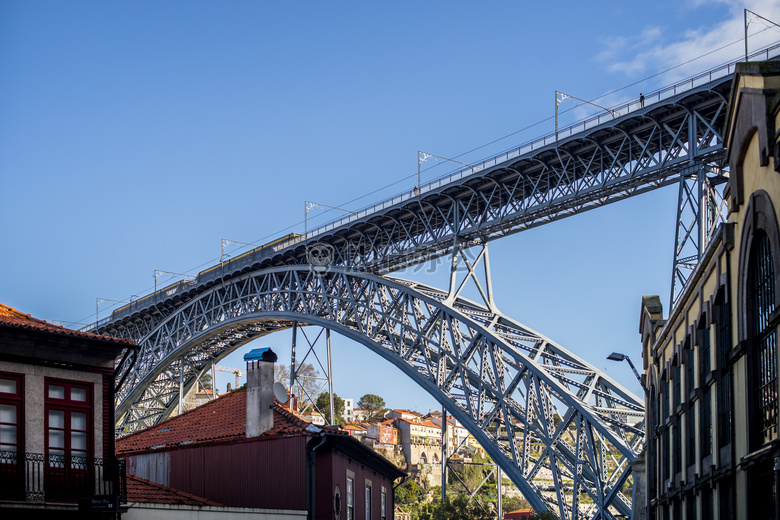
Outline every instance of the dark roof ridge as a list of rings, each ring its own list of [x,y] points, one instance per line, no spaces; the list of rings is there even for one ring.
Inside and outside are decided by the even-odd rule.
[[[0,303],[0,325],[9,327],[29,329],[54,334],[93,339],[95,340],[134,346],[135,342],[131,340],[71,329],[59,325],[55,325],[21,312],[7,305]]]

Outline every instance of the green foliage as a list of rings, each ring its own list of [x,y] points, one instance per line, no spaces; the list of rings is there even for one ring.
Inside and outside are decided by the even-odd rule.
[[[519,509],[523,509],[531,507],[529,502],[523,498],[505,497],[502,501],[502,507],[504,512],[508,512],[515,511]]]
[[[399,504],[416,504],[420,502],[425,494],[425,490],[415,481],[410,479],[405,482],[401,485],[395,488],[394,497],[395,495],[395,502]]]
[[[199,378],[200,388],[201,390],[210,389],[212,389],[212,378],[210,374],[204,374]]]
[[[470,492],[474,491],[491,471],[492,467],[486,464],[490,460],[475,453],[472,459],[472,463],[464,463],[464,467],[463,471],[457,471],[450,468],[448,482],[456,489]],[[491,493],[495,496],[495,478],[493,475],[479,493],[484,495]],[[463,489],[464,484],[467,489]]]
[[[474,501],[469,501],[468,496],[464,494],[459,494],[451,498],[449,496],[446,501],[435,500],[431,505],[431,511],[430,520],[493,520],[496,514],[488,508],[484,509]]]
[[[558,517],[553,513],[549,511],[543,511],[531,514],[529,517],[529,520],[558,520]]]
[[[366,415],[365,421],[370,423],[377,422],[383,418],[385,407],[385,402],[383,398],[374,394],[366,394],[361,397],[357,404],[359,408],[363,409]]]
[[[343,418],[344,404],[344,400],[336,394],[334,392],[334,406],[335,422],[330,416],[330,398],[329,393],[323,392],[317,397],[316,406],[325,419],[327,424],[344,424],[345,422]]]

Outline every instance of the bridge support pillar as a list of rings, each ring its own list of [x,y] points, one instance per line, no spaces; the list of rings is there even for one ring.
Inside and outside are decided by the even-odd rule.
[[[294,322],[292,334],[290,376],[290,391],[298,397],[298,409],[304,415],[307,410],[316,411],[326,418],[326,423],[335,423],[335,407],[333,391],[332,361],[331,348],[331,331],[327,328],[321,327],[312,341],[299,322]],[[327,410],[319,410],[317,404],[317,398],[327,385],[329,400],[329,406]],[[297,361],[297,342],[299,329],[307,345],[300,361]],[[316,348],[323,336],[323,332],[325,344],[325,364],[321,360],[322,350],[318,356]],[[309,370],[307,365],[311,366],[315,370]],[[319,373],[325,374],[319,377]]]
[[[710,240],[720,224],[726,220],[726,205],[718,186],[726,182],[727,178],[717,164],[693,163],[682,171],[679,180],[676,227],[670,298],[670,310],[684,289],[691,274],[696,267]]]

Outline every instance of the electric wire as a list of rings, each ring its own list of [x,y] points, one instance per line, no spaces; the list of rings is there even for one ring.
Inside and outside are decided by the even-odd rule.
[[[636,86],[649,80],[658,77],[703,58],[745,41],[744,37],[729,43],[681,63],[645,77],[639,80],[595,97],[590,101],[596,101]],[[492,140],[469,150],[453,156],[454,159],[463,157],[553,120],[555,116],[549,116],[503,136]],[[397,185],[407,182],[417,176],[417,172],[403,177],[395,181],[370,191],[348,201],[338,204],[338,206],[346,206]],[[269,239],[300,227],[305,221],[301,220],[248,243],[258,247]],[[185,271],[183,273],[198,273],[205,267],[213,266],[219,259],[215,257]],[[83,324],[87,325],[91,323],[90,315],[77,322],[66,321],[68,323]],[[770,29],[780,30],[780,29],[768,25],[763,29],[748,36],[754,36]],[[428,171],[442,164],[437,163],[431,166],[421,169],[420,173]],[[579,104],[558,113],[563,114],[570,112],[580,106]],[[154,287],[150,286],[140,292],[140,294],[150,293]],[[319,216],[325,215],[333,209],[324,209]],[[108,306],[110,310],[117,306],[117,302]],[[236,251],[241,251],[248,246],[238,247]],[[132,297],[126,301],[133,302]],[[169,281],[173,276],[168,277]],[[393,195],[397,196],[401,193]]]

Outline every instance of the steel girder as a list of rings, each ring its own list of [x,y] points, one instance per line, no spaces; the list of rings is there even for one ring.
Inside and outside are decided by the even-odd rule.
[[[644,441],[642,401],[594,367],[543,336],[509,318],[463,298],[445,304],[448,293],[422,284],[334,267],[322,276],[305,266],[288,266],[249,273],[215,286],[172,313],[152,329],[138,336],[139,329],[120,328],[110,330],[111,334],[135,339],[143,349],[135,365],[120,367],[126,382],[118,392],[118,431],[134,431],[167,417],[177,402],[180,390],[186,392],[212,363],[253,338],[290,326],[297,321],[326,327],[360,342],[396,366],[436,399],[471,432],[537,509],[550,508],[563,518],[605,518],[631,513],[630,492],[623,493],[634,461]]]
[[[119,310],[95,328],[117,320],[132,321],[151,330],[165,315],[225,278],[268,267],[308,264],[311,247],[327,246],[332,252],[332,264],[377,273],[387,273],[449,254],[455,239],[463,246],[483,243],[674,183],[682,176],[695,174],[700,164],[720,172],[724,153],[721,133],[726,112],[730,74],[714,80],[698,78],[678,87],[665,98],[659,93],[654,104],[648,95],[645,107],[626,105],[623,116],[601,123],[583,122],[578,128],[561,130],[559,140],[552,135],[475,165],[474,171],[460,172],[423,186],[419,195],[405,194],[284,243],[258,249],[205,271],[185,287],[163,290]]]

